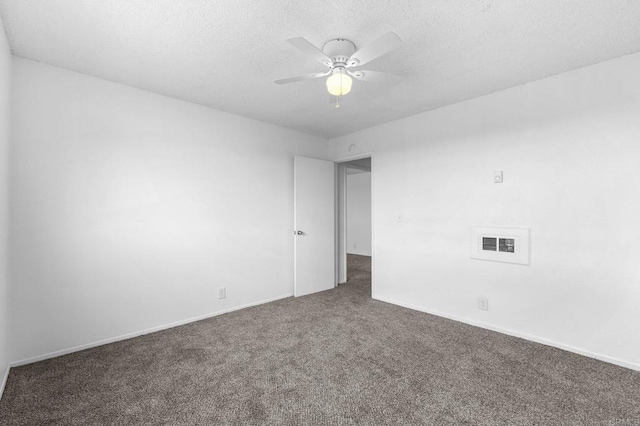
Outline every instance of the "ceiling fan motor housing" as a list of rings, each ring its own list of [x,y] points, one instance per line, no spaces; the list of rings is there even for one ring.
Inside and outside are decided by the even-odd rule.
[[[327,56],[333,60],[335,66],[336,64],[345,65],[349,59],[356,51],[356,47],[354,43],[346,39],[337,38],[328,42],[324,45],[322,50]]]
[[[321,50],[303,37],[294,37],[286,40],[291,45],[329,68],[324,72],[311,73],[274,81],[278,84],[285,84],[300,81],[327,77],[327,86],[330,93],[335,96],[333,92],[343,95],[349,93],[352,81],[352,77],[365,82],[373,82],[377,83],[397,81],[399,77],[392,74],[374,71],[365,71],[354,68],[365,64],[391,51],[400,47],[402,42],[394,32],[388,32],[359,50],[352,41],[342,38],[335,38],[325,43]]]

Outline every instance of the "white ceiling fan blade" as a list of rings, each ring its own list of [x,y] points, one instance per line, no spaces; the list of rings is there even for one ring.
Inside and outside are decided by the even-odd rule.
[[[355,52],[349,59],[346,65],[350,67],[363,65],[401,46],[402,42],[400,38],[393,32],[389,32],[376,40]]]
[[[295,37],[295,38],[286,39],[290,44],[325,65],[330,67],[333,63],[333,61],[319,49],[302,37]]]
[[[321,73],[312,73],[283,79],[277,80],[274,82],[277,84],[284,84],[301,81],[324,77],[330,74],[330,70],[329,72]]]
[[[402,79],[402,77],[397,75],[382,72],[363,70],[354,71],[348,70],[348,74],[357,79],[365,82],[374,83],[394,83]]]

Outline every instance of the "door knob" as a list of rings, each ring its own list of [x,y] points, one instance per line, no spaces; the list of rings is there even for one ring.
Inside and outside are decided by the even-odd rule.
[[[300,230],[296,231],[294,231],[294,234],[297,235],[304,235],[304,232]]]

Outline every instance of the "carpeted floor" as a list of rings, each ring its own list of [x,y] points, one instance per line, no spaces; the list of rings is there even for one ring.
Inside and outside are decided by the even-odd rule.
[[[322,425],[326,424],[399,425],[417,424],[436,425],[640,425],[640,373],[509,336],[372,300],[370,296],[370,266],[368,257],[349,256],[349,282],[337,289],[301,298],[289,298],[191,324],[33,364],[12,369],[0,408],[0,425],[214,425],[225,424]]]

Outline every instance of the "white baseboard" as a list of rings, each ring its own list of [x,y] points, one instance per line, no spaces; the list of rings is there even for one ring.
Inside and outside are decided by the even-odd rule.
[[[292,293],[235,307],[182,320],[122,335],[90,343],[48,353],[41,355],[11,362],[9,367],[15,367],[29,364],[92,348],[132,338],[151,333],[179,326],[198,321],[246,308],[263,304],[294,296]]]
[[[414,305],[396,301],[388,298],[372,296],[375,299],[384,302],[392,304],[445,318],[486,329],[553,347],[616,365],[630,369],[640,371],[640,364],[625,361],[587,350],[582,349],[540,337],[478,321],[424,308]]]
[[[7,367],[3,379],[2,377],[2,381],[0,384],[0,399],[2,398],[6,384],[8,379],[9,373],[11,367],[8,364]]]

